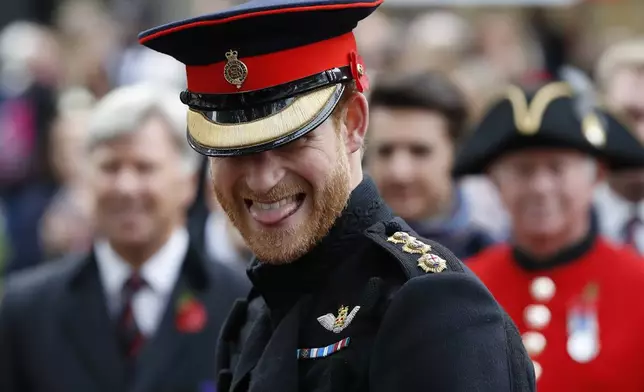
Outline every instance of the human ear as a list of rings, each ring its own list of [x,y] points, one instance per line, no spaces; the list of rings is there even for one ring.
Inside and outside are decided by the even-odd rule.
[[[369,112],[367,98],[362,94],[356,92],[347,100],[342,118],[341,125],[346,136],[344,140],[347,153],[351,154],[359,150],[363,147],[368,125]]]

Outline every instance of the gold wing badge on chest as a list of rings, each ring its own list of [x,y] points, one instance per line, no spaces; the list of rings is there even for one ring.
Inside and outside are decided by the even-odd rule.
[[[332,332],[337,333],[341,332],[350,325],[353,319],[357,313],[360,309],[360,305],[355,307],[349,313],[349,308],[346,306],[341,306],[338,311],[338,315],[336,316],[330,313],[324,315],[317,318],[318,322],[326,329]]]
[[[386,240],[395,244],[403,244],[402,250],[407,253],[421,255],[418,259],[418,265],[425,273],[439,273],[445,270],[447,267],[446,261],[437,255],[430,253],[431,249],[431,246],[422,242],[409,234],[401,231],[400,232],[396,232]]]

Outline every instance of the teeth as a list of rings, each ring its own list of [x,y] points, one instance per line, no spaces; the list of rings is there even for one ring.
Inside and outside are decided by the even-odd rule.
[[[295,196],[292,196],[285,198],[273,203],[262,203],[255,201],[254,204],[256,204],[260,209],[265,210],[277,209],[295,201]]]

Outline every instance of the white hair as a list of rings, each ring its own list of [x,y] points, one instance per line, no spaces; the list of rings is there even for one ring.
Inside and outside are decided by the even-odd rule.
[[[183,159],[185,169],[192,174],[198,169],[199,156],[188,144],[186,135],[187,125],[186,106],[180,102],[178,90],[147,83],[140,83],[125,86],[114,89],[99,101],[90,116],[88,130],[88,145],[90,149],[100,144],[114,140],[137,132],[140,126],[153,115],[160,116],[168,125],[168,129]]]

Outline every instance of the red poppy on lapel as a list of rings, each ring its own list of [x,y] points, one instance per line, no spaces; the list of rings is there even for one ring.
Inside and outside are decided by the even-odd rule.
[[[186,333],[199,333],[204,327],[207,320],[207,313],[204,305],[191,294],[187,293],[180,297],[178,303],[175,323],[179,332]]]

